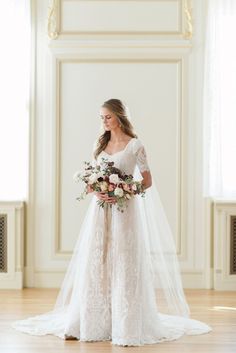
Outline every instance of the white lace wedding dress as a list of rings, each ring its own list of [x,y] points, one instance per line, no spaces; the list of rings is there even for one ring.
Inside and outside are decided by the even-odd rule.
[[[105,225],[104,209],[99,207],[95,194],[92,198],[80,231],[74,251],[53,309],[49,312],[13,322],[12,327],[23,332],[34,335],[41,335],[52,334],[64,339],[65,335],[77,337],[80,341],[101,341],[110,340],[112,344],[137,346],[175,340],[185,334],[194,335],[210,332],[212,328],[203,322],[189,318],[189,308],[184,295],[176,252],[172,235],[155,186],[153,184],[146,192],[146,197],[136,196],[128,202],[128,206],[123,214],[114,205],[108,209],[108,217]],[[128,174],[141,175],[137,173],[149,170],[145,149],[140,139],[132,138],[123,150],[110,155],[103,151],[98,157],[97,163],[101,163],[101,158],[106,158]]]

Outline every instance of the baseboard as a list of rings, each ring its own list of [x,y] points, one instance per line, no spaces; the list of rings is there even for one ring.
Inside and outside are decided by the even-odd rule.
[[[60,272],[52,271],[53,272],[47,271],[37,271],[34,275],[34,287],[41,288],[60,288],[61,285],[65,274],[65,272],[61,271]],[[183,285],[184,288],[201,289],[207,289],[210,288],[206,286],[206,277],[203,272],[199,271],[183,271],[181,274],[182,281]],[[26,283],[26,287],[28,287],[27,282]]]

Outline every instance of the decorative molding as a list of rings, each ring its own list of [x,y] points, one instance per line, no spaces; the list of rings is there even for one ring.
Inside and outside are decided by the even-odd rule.
[[[73,54],[84,48],[88,49],[93,48],[112,48],[131,49],[136,48],[143,49],[152,49],[159,50],[160,54],[164,48],[165,53],[171,53],[176,54],[176,48],[178,52],[185,53],[189,52],[192,47],[192,43],[189,41],[184,41],[181,39],[164,39],[160,40],[152,39],[140,39],[136,40],[120,38],[115,40],[111,38],[104,39],[91,39],[86,41],[81,38],[76,39],[73,43],[73,48],[71,42],[71,41],[66,38],[49,42],[49,46],[55,54],[66,53]]]
[[[205,288],[213,288],[213,277],[214,257],[214,251],[213,247],[214,241],[214,233],[213,235],[214,227],[214,203],[212,198],[211,197],[208,197],[204,198],[204,222],[205,246],[205,277],[206,279],[205,284]]]
[[[177,202],[176,206],[177,214],[177,223],[176,248],[179,259],[183,260],[187,257],[186,215],[187,210],[186,203],[186,188],[185,171],[186,165],[184,165],[185,158],[184,153],[185,145],[184,140],[186,137],[184,132],[185,128],[184,120],[185,114],[184,103],[184,79],[185,75],[183,72],[183,57],[178,58],[169,58],[163,59],[157,58],[137,59],[133,58],[125,59],[108,58],[110,59],[100,58],[56,58],[55,68],[56,72],[55,78],[56,96],[55,125],[56,136],[55,143],[55,170],[54,209],[54,247],[52,255],[52,259],[59,259],[66,260],[70,258],[72,251],[66,251],[61,248],[61,229],[60,224],[61,216],[61,112],[62,110],[60,105],[62,101],[61,92],[61,77],[62,65],[65,63],[80,63],[84,62],[89,63],[102,63],[106,62],[113,63],[131,63],[135,62],[146,63],[169,63],[178,65],[178,82],[179,108],[177,134],[178,148],[177,153],[178,159],[177,184]]]
[[[192,7],[191,0],[184,0],[184,4],[185,22],[185,27],[184,38],[187,39],[191,39],[193,35],[193,24]]]
[[[64,278],[66,270],[62,271],[58,270],[42,269],[37,269],[35,272],[35,287],[40,288],[60,288]],[[200,270],[184,270],[182,271],[181,272],[181,276],[183,284],[183,288],[192,288],[197,289],[195,288],[201,289],[205,288],[204,283],[204,273]]]
[[[192,13],[192,7],[190,3],[191,0],[169,0],[172,1],[176,1],[179,5],[179,29],[175,31],[146,31],[148,32],[140,31],[63,31],[62,26],[62,4],[66,0],[51,0],[51,6],[49,7],[48,26],[48,37],[53,40],[54,40],[61,36],[65,37],[69,36],[90,35],[141,35],[154,35],[171,37],[171,36],[175,37],[177,36],[182,39],[191,39],[193,34]],[[152,0],[158,2],[164,1],[162,0]],[[135,1],[145,1],[143,0],[132,0]],[[89,0],[92,1],[100,1],[98,0]],[[77,1],[82,1],[80,0],[74,0]],[[113,0],[106,0],[111,1]]]
[[[58,1],[62,2],[59,0],[52,0],[51,7],[49,7],[48,23],[47,25],[48,37],[51,39],[56,39],[58,36],[57,26],[58,22],[58,18],[57,14],[58,10]]]

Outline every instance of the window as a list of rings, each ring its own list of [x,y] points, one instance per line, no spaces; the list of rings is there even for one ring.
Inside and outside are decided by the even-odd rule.
[[[0,102],[0,200],[21,200],[27,198],[28,188],[28,166],[29,136],[29,109],[30,103],[29,99],[30,93],[29,85],[30,79],[30,0],[8,0],[0,2],[0,41],[1,45],[0,66],[0,93],[1,97]]]

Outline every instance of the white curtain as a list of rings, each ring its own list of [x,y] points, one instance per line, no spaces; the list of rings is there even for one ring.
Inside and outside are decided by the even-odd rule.
[[[1,97],[0,102],[0,200],[18,200],[26,199],[28,190],[28,154],[29,146],[28,142],[29,108],[30,50],[30,0],[0,0],[0,41],[1,45],[0,66],[0,93]]]
[[[204,178],[204,196],[207,196],[232,199],[236,197],[236,0],[208,0],[208,4],[206,24],[205,61],[204,86],[204,169],[205,173]]]

